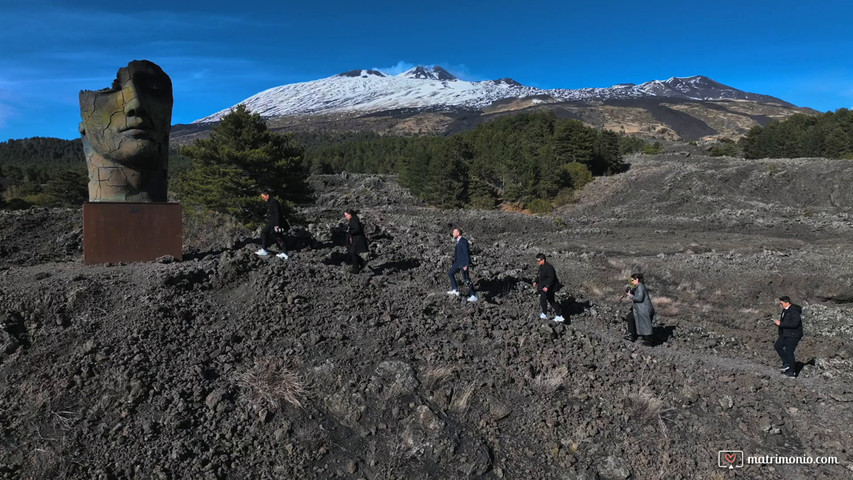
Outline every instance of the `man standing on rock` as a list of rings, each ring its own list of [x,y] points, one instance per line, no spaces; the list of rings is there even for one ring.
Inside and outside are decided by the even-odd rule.
[[[783,310],[779,319],[773,322],[778,326],[778,338],[775,344],[775,348],[783,363],[781,370],[783,374],[789,377],[796,377],[796,366],[794,353],[797,346],[803,335],[802,322],[801,318],[802,308],[798,305],[792,303],[790,297],[786,296],[780,296],[779,302]]]
[[[452,266],[448,273],[451,285],[451,290],[447,292],[449,295],[460,296],[456,279],[455,274],[461,270],[463,279],[469,290],[469,296],[467,300],[470,302],[478,302],[474,285],[470,278],[469,269],[471,265],[470,248],[468,240],[462,236],[462,231],[458,227],[452,230],[452,235],[456,243]]]
[[[556,314],[553,320],[559,323],[564,322],[559,303],[555,299],[555,294],[560,284],[554,267],[548,263],[544,254],[540,253],[535,257],[539,266],[537,280],[532,284],[539,294],[541,311],[540,315],[540,319],[547,319],[548,305],[550,304]]]
[[[271,242],[275,240],[278,229],[281,229],[284,223],[279,202],[271,195],[271,191],[268,189],[261,192],[261,197],[267,204],[268,221],[266,226],[261,230],[261,249],[255,252],[258,256],[269,256],[268,248]],[[285,259],[289,258],[286,252],[283,240],[279,245],[282,251],[275,256]]]

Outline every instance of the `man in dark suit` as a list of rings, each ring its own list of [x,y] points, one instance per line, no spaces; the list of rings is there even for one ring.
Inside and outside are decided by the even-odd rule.
[[[462,230],[456,227],[452,232],[452,236],[456,242],[452,266],[448,273],[451,284],[451,290],[447,292],[449,295],[460,296],[455,274],[461,270],[463,279],[469,290],[469,296],[467,300],[470,302],[474,302],[478,301],[474,285],[469,276],[469,267],[471,266],[470,249],[468,240],[462,236]]]
[[[261,197],[267,204],[268,221],[266,226],[261,231],[261,249],[255,252],[258,256],[265,256],[269,255],[268,248],[272,242],[276,242],[277,229],[281,228],[285,222],[282,217],[280,204],[271,194],[271,190],[265,190],[261,193]],[[282,251],[275,256],[280,258],[287,259],[289,258],[284,248],[284,242],[277,242]]]
[[[780,319],[773,321],[778,327],[778,338],[775,344],[775,348],[783,363],[781,370],[784,375],[791,377],[796,377],[795,358],[794,352],[803,335],[802,321],[801,318],[802,309],[799,305],[793,304],[788,296],[780,296],[779,302],[783,309]]]
[[[559,285],[559,281],[554,267],[548,263],[544,254],[540,253],[535,257],[539,266],[537,280],[532,284],[539,294],[541,311],[540,316],[541,319],[547,319],[548,304],[554,309],[556,315],[553,320],[559,323],[564,322],[564,318],[561,313],[561,308],[555,297],[555,293]]]

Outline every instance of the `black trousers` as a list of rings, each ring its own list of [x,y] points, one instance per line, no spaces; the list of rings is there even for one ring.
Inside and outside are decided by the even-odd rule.
[[[455,263],[448,272],[452,290],[458,290],[458,286],[457,281],[455,276],[457,272],[462,272],[462,276],[463,280],[469,289],[469,295],[476,295],[476,291],[473,283],[471,279],[469,274],[470,268],[465,270],[463,266],[455,265]]]
[[[274,231],[273,232],[274,226],[272,225],[266,225],[261,231],[261,247],[266,250],[271,244],[271,243],[275,242]]]
[[[261,231],[261,244],[262,248],[266,250],[273,243],[277,244],[281,252],[287,253],[283,235],[275,232],[275,227],[272,225],[266,225]]]
[[[636,321],[632,310],[627,317],[627,332],[632,338],[636,338],[637,336]]]
[[[547,315],[549,303],[554,310],[557,316],[562,316],[560,304],[556,302],[555,297],[555,292],[552,290],[547,291],[539,290],[541,312]]]
[[[788,337],[780,336],[775,343],[775,348],[784,365],[793,368],[795,367],[795,357],[794,352],[801,338],[802,337]]]
[[[352,247],[349,252],[351,257],[352,271],[355,272],[359,272],[365,267],[367,262],[363,259],[359,253]]]

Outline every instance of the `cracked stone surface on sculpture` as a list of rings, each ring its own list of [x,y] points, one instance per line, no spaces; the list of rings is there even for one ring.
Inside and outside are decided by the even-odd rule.
[[[167,191],[168,152],[173,100],[171,80],[158,65],[146,60],[135,60],[120,69],[111,87],[95,91],[87,90],[81,91],[79,97],[82,121],[79,126],[89,173],[89,200],[93,202],[165,202]]]

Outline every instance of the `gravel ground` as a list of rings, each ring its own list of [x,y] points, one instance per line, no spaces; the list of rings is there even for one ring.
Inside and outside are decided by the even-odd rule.
[[[355,175],[313,176],[317,201],[300,212],[307,224],[294,230],[292,259],[258,258],[248,236],[238,228],[191,228],[219,232],[220,238],[186,238],[184,261],[88,266],[82,264],[80,210],[40,209],[0,214],[0,478],[184,479],[350,478],[357,479],[473,478],[566,479],[691,478],[834,479],[853,475],[849,446],[853,437],[853,249],[850,245],[853,163],[818,159],[748,161],[675,156],[633,157],[628,173],[593,181],[574,203],[547,217],[495,211],[436,210],[422,206],[388,177]],[[625,305],[619,298],[631,272],[643,271],[659,313],[652,343],[623,341]],[[805,307],[805,337],[797,350],[799,378],[781,377],[774,349],[778,296],[784,293]],[[473,304],[446,295],[454,226],[462,227],[473,244],[480,301]],[[537,252],[547,253],[565,287],[558,295],[569,319],[564,325],[539,319],[532,282]],[[339,232],[343,208],[358,207],[371,240],[370,271],[350,275]],[[745,455],[837,457],[838,465],[751,465],[728,471],[717,466],[719,450],[742,450]]]

